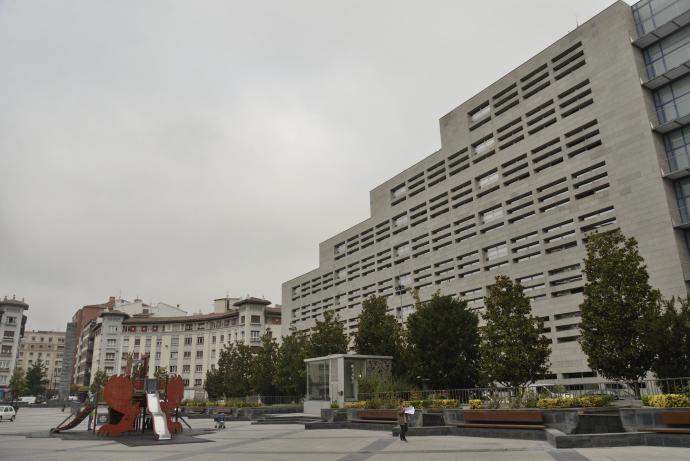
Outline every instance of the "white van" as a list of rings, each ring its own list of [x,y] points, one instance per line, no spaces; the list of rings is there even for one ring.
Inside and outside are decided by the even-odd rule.
[[[19,397],[18,401],[24,403],[30,404],[35,404],[37,400],[37,397],[33,396],[25,396],[23,397]]]
[[[14,421],[16,417],[15,409],[11,406],[0,406],[0,421],[6,421],[4,420]]]

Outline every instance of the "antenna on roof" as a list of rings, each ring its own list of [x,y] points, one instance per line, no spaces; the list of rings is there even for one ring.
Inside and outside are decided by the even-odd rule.
[[[575,15],[576,23],[576,28],[580,27],[579,26],[579,21],[577,15]]]

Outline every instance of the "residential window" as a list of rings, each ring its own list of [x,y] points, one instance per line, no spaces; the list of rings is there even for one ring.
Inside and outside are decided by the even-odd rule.
[[[170,352],[170,359],[172,360],[176,360],[178,357],[178,352]]]
[[[479,189],[483,189],[489,186],[498,181],[499,177],[498,171],[497,173],[496,171],[479,178],[478,181],[478,185]]]
[[[491,261],[503,257],[507,255],[507,245],[504,243],[489,247],[484,250],[486,260]]]
[[[151,337],[146,337],[145,342],[145,347],[151,347],[152,341]]]
[[[681,28],[681,29],[650,46],[644,50],[645,63],[647,64],[647,75],[651,79],[663,74],[667,71],[677,67],[690,59],[690,28]]]
[[[195,386],[202,386],[202,379],[195,379]]]
[[[107,346],[110,347],[115,347],[116,345],[117,340],[115,339],[107,339]]]
[[[200,351],[196,351],[196,358],[203,358],[203,350],[198,350]]]
[[[491,210],[488,210],[480,214],[480,218],[483,224],[502,218],[504,214],[503,210],[500,206],[499,208],[495,208]]]
[[[158,347],[162,346],[162,338],[158,337],[156,340],[156,346]]]
[[[683,127],[683,128],[673,131],[665,135],[664,139],[669,167],[670,172],[677,171],[690,168],[690,150],[688,147],[690,144],[690,127]]]
[[[190,365],[183,365],[183,367],[182,372],[185,373],[189,373],[190,371]]]
[[[184,345],[191,345],[192,343],[192,337],[185,337],[184,340]]]
[[[179,344],[179,337],[177,336],[175,336],[171,338],[171,346],[178,346]]]
[[[188,387],[189,385],[189,379],[183,379],[183,385]]]
[[[185,324],[185,331],[191,331],[193,329],[193,325],[191,324]]]
[[[252,315],[251,318],[251,323],[254,324],[260,324],[261,322],[261,317],[258,315]]]
[[[260,337],[260,331],[253,330],[249,333],[251,333],[251,338],[250,336],[251,341],[259,341]]]
[[[161,356],[161,352],[156,352],[155,354],[155,358],[156,360],[160,360]]]
[[[140,346],[141,341],[140,338],[135,338],[134,343],[135,346]]]
[[[243,316],[245,315],[241,316],[240,320],[240,324],[243,325],[245,324],[245,316]]]
[[[184,360],[185,359],[191,358],[191,351],[184,351],[183,356]]]
[[[474,146],[475,153],[476,155],[480,155],[490,151],[494,146],[495,144],[495,140],[492,136],[491,138],[485,140]]]
[[[662,124],[690,114],[690,74],[656,90],[654,94],[654,98],[657,111],[658,122]]]
[[[195,370],[198,374],[199,373],[203,372],[203,365],[197,365],[195,366]]]
[[[202,336],[198,336],[197,339],[196,344],[199,345],[204,344],[204,337]]]
[[[177,366],[175,365],[170,365],[169,368],[169,372],[172,373],[176,373],[177,371]]]
[[[106,352],[105,359],[107,361],[114,361],[115,359],[115,353],[113,352],[108,352],[107,354]]]

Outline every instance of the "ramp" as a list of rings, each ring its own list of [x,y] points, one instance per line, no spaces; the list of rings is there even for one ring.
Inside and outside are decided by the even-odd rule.
[[[159,396],[157,392],[155,393],[147,393],[146,395],[148,411],[152,418],[154,432],[158,435],[158,440],[171,440],[171,435],[168,428],[165,414],[161,409]]]
[[[87,402],[84,406],[76,415],[70,416],[61,423],[56,427],[51,429],[50,432],[55,433],[71,429],[79,425],[89,414],[93,410],[93,406]]]

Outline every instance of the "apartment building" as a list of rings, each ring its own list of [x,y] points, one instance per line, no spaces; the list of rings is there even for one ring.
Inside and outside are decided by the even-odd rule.
[[[0,302],[0,401],[4,398],[6,392],[13,372],[17,364],[17,359],[19,355],[19,346],[20,340],[24,333],[24,329],[27,317],[24,313],[30,307],[22,300],[17,300],[14,295],[10,300],[6,295]]]
[[[231,342],[260,347],[262,334],[267,333],[281,342],[281,306],[271,306],[271,302],[263,299],[249,297],[245,299],[233,298],[222,298],[214,300],[214,313],[169,317],[159,317],[148,314],[129,315],[116,309],[103,311],[93,328],[93,342],[91,376],[99,369],[110,375],[124,372],[129,354],[137,359],[148,353],[150,358],[149,376],[153,377],[156,370],[162,367],[168,371],[182,376],[185,387],[185,398],[203,398],[205,394],[203,387],[207,370],[216,367],[221,350]]]
[[[65,339],[65,332],[49,331],[26,331],[19,345],[19,357],[17,363],[17,367],[26,371],[40,359],[46,368],[46,377],[48,381],[46,388],[49,395],[54,395],[59,387],[62,374],[62,362],[64,357]]]
[[[643,0],[632,7],[619,0],[440,119],[441,149],[370,191],[370,218],[319,244],[319,268],[283,283],[284,328],[309,331],[325,311],[337,311],[350,334],[356,332],[362,301],[373,294],[387,297],[390,310],[404,323],[414,304],[408,290],[417,289],[423,301],[435,292],[462,297],[478,312],[483,308],[483,298],[499,273],[520,281],[532,303],[533,312],[545,321],[545,334],[552,340],[551,380],[565,385],[597,380],[578,344],[583,283],[584,240],[592,233],[619,228],[627,235],[636,237],[650,274],[650,282],[667,296],[686,296],[690,270],[687,230],[690,226],[690,127],[690,49],[690,0]]]
[[[84,386],[90,384],[94,342],[94,334],[99,323],[97,320],[102,313],[114,309],[128,315],[167,316],[184,316],[188,313],[179,307],[162,302],[147,304],[140,299],[136,299],[132,302],[111,296],[108,302],[102,304],[88,305],[81,308],[74,314],[72,321],[67,326],[68,337],[67,342],[68,350],[72,351],[70,360],[63,363],[67,368],[65,375],[71,376],[71,383]],[[69,386],[63,386],[60,396],[69,392]]]

